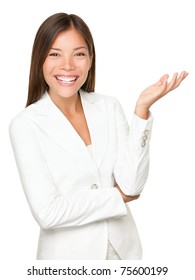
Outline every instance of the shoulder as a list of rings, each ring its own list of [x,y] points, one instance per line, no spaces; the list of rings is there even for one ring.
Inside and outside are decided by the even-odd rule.
[[[99,101],[104,101],[106,104],[111,105],[115,105],[119,104],[119,102],[117,98],[113,96],[108,95],[95,92],[89,92],[89,93],[82,90],[80,90],[80,93],[84,99],[91,103],[95,103]]]
[[[11,122],[20,122],[21,120],[26,121],[31,121],[35,119],[40,115],[45,115],[46,109],[47,109],[47,111],[51,109],[49,108],[47,108],[49,104],[49,98],[47,93],[45,93],[39,100],[28,106],[22,110],[16,115],[12,118]]]
[[[33,103],[32,105],[30,105],[24,109],[22,110],[16,115],[11,119],[10,123],[14,123],[21,122],[23,119],[24,121],[30,119],[28,118],[32,117],[36,115],[36,105],[35,107]]]
[[[39,101],[36,102],[30,105],[22,110],[10,120],[9,127],[9,131],[21,131],[21,133],[24,133],[24,129],[27,129],[33,123],[32,120],[36,118],[38,114],[37,111],[37,104]]]

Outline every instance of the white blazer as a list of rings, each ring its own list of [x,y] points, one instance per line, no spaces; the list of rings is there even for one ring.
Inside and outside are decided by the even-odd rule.
[[[51,100],[47,91],[40,100],[26,108],[11,121],[9,129],[11,142],[24,191],[33,215],[40,226],[40,235],[37,255],[37,259],[84,259],[89,260],[106,258],[108,238],[121,259],[140,259],[142,250],[138,233],[128,205],[124,203],[119,192],[114,186],[116,181],[126,195],[135,195],[141,192],[146,181],[148,173],[149,157],[149,142],[152,124],[152,117],[147,120],[142,120],[134,114],[130,131],[122,109],[118,101],[113,97],[92,93],[87,93],[81,90],[80,92],[82,104],[91,136],[93,148],[93,159],[83,141],[67,119]]]

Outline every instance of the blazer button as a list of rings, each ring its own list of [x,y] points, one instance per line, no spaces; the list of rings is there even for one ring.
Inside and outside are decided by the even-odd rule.
[[[97,184],[92,184],[91,187],[91,189],[98,189],[98,188]]]
[[[147,140],[147,136],[146,135],[141,138],[145,141]]]
[[[145,130],[144,130],[143,134],[144,136],[148,136],[149,134],[149,130],[147,129]]]
[[[144,139],[141,143],[141,147],[143,147],[147,144],[146,143]]]

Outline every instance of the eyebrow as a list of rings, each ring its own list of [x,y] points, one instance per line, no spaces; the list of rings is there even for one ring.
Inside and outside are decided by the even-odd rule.
[[[72,50],[76,51],[80,49],[84,49],[83,48],[87,50],[88,50],[87,47],[83,46],[75,48]],[[51,48],[51,50],[62,51],[62,49],[56,48]]]

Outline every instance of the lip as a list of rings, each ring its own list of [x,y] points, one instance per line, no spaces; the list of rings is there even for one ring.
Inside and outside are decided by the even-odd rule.
[[[58,83],[63,86],[70,86],[74,85],[77,80],[78,80],[79,76],[77,75],[56,75],[54,76]]]

